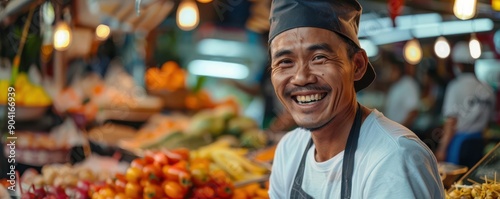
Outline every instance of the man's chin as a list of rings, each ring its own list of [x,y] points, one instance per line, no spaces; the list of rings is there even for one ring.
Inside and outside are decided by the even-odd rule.
[[[302,128],[312,132],[323,129],[326,126],[334,119],[332,118],[326,122],[322,123],[318,122],[314,123],[301,123],[296,121],[297,125]]]
[[[319,130],[326,126],[327,123],[323,124],[318,124],[320,125],[316,124],[316,125],[311,124],[303,125],[298,125],[299,127],[307,130],[312,132],[315,131]]]

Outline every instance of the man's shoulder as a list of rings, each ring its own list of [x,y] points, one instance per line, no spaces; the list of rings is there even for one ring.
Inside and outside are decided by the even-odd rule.
[[[404,126],[388,118],[382,113],[375,109],[369,115],[366,119],[362,126],[361,131],[366,131],[367,136],[375,136],[387,139],[394,139],[399,137],[404,136],[416,137],[416,135],[410,130]]]
[[[400,124],[391,120],[383,115],[380,111],[374,110],[365,121],[361,129],[362,133],[360,143],[366,146],[366,150],[375,151],[382,154],[386,154],[405,151],[405,150],[420,149],[425,149],[426,146],[420,140],[417,135],[407,128]]]

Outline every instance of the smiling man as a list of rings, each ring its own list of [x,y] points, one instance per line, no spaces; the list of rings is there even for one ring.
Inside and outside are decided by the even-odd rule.
[[[356,0],[273,0],[271,10],[271,25],[269,43],[271,59],[271,79],[277,95],[283,105],[292,115],[294,120],[300,127],[285,135],[278,145],[273,164],[269,192],[271,198],[418,198],[426,199],[444,198],[444,191],[438,171],[436,160],[432,153],[418,138],[414,133],[399,124],[388,119],[379,111],[362,106],[357,102],[356,92],[368,86],[375,79],[375,74],[364,50],[360,48],[357,36],[361,7]]]

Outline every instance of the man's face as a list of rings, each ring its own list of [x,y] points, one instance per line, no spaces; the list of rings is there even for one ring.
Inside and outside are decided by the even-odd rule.
[[[306,27],[302,27],[289,30],[277,35],[273,40],[270,46],[271,54],[271,79],[277,95],[280,100],[285,107],[291,114],[298,125],[305,128],[316,128],[321,127],[331,121],[343,108],[347,106],[355,100],[354,81],[354,61],[350,60],[346,50],[347,44],[335,33],[325,29]]]

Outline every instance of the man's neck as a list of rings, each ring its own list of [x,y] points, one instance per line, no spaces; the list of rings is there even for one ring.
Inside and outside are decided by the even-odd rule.
[[[315,160],[318,162],[322,162],[328,160],[341,152],[345,149],[347,140],[353,124],[358,107],[357,103],[352,104],[344,109],[341,114],[337,115],[325,126],[323,128],[312,131],[312,137],[315,147]],[[364,118],[368,115],[370,111],[368,109],[361,107],[362,114],[362,118]]]

